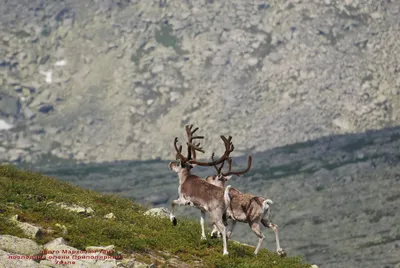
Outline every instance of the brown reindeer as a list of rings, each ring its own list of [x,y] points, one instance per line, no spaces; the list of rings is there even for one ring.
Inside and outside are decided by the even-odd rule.
[[[248,194],[243,193],[234,188],[230,188],[229,193],[231,200],[230,205],[227,210],[228,221],[227,232],[227,238],[229,239],[237,222],[249,223],[248,224],[259,239],[257,246],[254,252],[256,256],[260,249],[262,243],[265,238],[260,229],[261,224],[274,230],[277,249],[278,254],[283,257],[287,255],[285,252],[280,246],[278,234],[278,226],[272,223],[269,218],[271,211],[270,205],[273,204],[272,200]],[[223,173],[222,170],[224,163],[224,161],[220,166],[214,165],[217,172],[217,175],[207,177],[206,181],[221,188],[225,188],[225,183],[234,175],[242,175],[248,172],[251,167],[252,158],[249,156],[248,161],[248,165],[246,169],[242,171],[231,171],[232,165],[232,160],[230,157],[228,160],[229,169],[227,173]],[[214,228],[211,234],[213,238],[218,230]],[[212,156],[212,160],[214,160],[214,153]]]
[[[192,131],[192,126],[186,125],[186,131],[188,139],[187,145],[188,147],[188,152],[186,158],[182,153],[182,146],[177,147],[178,138],[175,138],[174,143],[174,147],[177,153],[176,157],[178,161],[169,163],[169,168],[178,174],[179,178],[179,186],[178,190],[179,194],[179,198],[172,201],[172,206],[170,218],[174,225],[176,225],[177,221],[174,215],[174,209],[176,205],[190,205],[199,208],[204,216],[206,211],[211,214],[213,224],[222,235],[223,239],[223,255],[228,255],[226,234],[226,230],[223,217],[230,202],[229,191],[230,186],[226,187],[224,191],[222,188],[206,182],[203,178],[190,173],[191,169],[196,165],[207,166],[212,166],[224,162],[228,157],[229,153],[233,150],[233,146],[230,141],[231,137],[227,139],[221,135],[221,138],[225,145],[225,153],[219,160],[211,162],[201,162],[195,161],[195,157],[196,151],[204,152],[200,146],[200,144],[194,144],[193,139],[202,139],[202,136],[192,136],[199,129],[197,128]],[[191,157],[193,153],[194,159]]]

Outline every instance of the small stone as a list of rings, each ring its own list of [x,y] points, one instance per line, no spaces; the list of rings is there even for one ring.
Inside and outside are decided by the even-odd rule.
[[[89,246],[85,248],[86,251],[99,252],[105,251],[108,252],[114,251],[115,247],[114,245],[110,245],[106,246]]]
[[[48,113],[53,110],[54,110],[54,106],[51,104],[43,104],[45,105],[41,105],[38,110],[39,112],[44,113]]]
[[[30,141],[28,139],[24,138],[19,138],[21,139],[18,139],[15,147],[19,149],[27,149],[31,147],[32,147],[32,145]]]
[[[146,90],[146,89],[142,87],[139,87],[135,88],[135,93],[138,94],[144,94]]]
[[[68,233],[68,231],[65,225],[62,225],[58,223],[57,223],[54,225],[62,230],[62,234],[65,235],[69,234]]]
[[[110,214],[107,214],[103,217],[106,219],[112,219],[116,218],[114,214],[112,213],[108,213]]]
[[[374,12],[370,14],[371,18],[375,20],[382,18],[382,14],[379,12]]]
[[[35,113],[30,109],[27,107],[26,107],[23,112],[25,119],[29,120],[33,119],[36,115],[36,113]]]
[[[148,101],[147,99],[147,105],[149,105],[149,106],[154,103],[154,100],[153,99],[149,99]]]
[[[158,208],[153,208],[145,212],[144,215],[160,216],[161,217],[169,218],[171,214],[171,211],[169,209],[162,207]]]
[[[1,119],[0,120],[0,130],[8,130],[12,128],[14,126]]]
[[[131,114],[136,114],[137,111],[135,107],[130,107],[129,110]]]
[[[257,65],[258,61],[258,59],[253,57],[251,59],[250,57],[247,61],[247,62],[249,66],[253,66]]]
[[[20,161],[24,151],[19,149],[12,149],[8,151],[9,159],[10,162],[16,162]]]
[[[87,207],[89,208],[86,208],[86,213],[91,214],[95,213],[94,212],[94,211],[91,207]]]
[[[343,130],[347,131],[352,129],[353,127],[349,120],[347,118],[343,117],[338,117],[340,118],[337,118],[332,121],[333,125],[337,126],[338,127]]]
[[[387,101],[387,97],[383,95],[379,95],[375,101],[376,104],[382,104],[386,102]]]
[[[256,49],[260,46],[260,42],[256,42],[251,44],[252,48]]]
[[[365,156],[363,152],[357,152],[356,155],[357,159],[364,159]]]
[[[151,72],[154,74],[157,74],[163,71],[164,70],[164,66],[162,65],[157,65],[155,66],[154,66]]]

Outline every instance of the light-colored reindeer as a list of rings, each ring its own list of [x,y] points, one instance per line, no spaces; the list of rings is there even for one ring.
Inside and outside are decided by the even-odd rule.
[[[195,165],[206,166],[210,166],[217,165],[224,162],[229,157],[229,153],[233,150],[233,146],[230,142],[231,138],[227,139],[221,135],[221,137],[225,145],[225,153],[219,160],[211,162],[201,162],[195,161],[195,157],[196,151],[204,152],[200,146],[200,144],[193,144],[193,139],[202,139],[202,136],[192,136],[199,128],[195,128],[192,132],[193,125],[189,126],[187,124],[186,129],[188,140],[187,144],[188,148],[187,158],[182,155],[182,146],[177,147],[178,138],[175,138],[174,143],[174,147],[177,153],[176,157],[178,161],[169,163],[169,168],[178,174],[179,178],[179,186],[178,190],[179,194],[179,198],[172,201],[171,212],[170,218],[175,226],[177,222],[174,212],[175,206],[189,205],[196,207],[201,210],[202,218],[205,216],[205,212],[209,212],[211,215],[214,227],[222,234],[223,242],[223,255],[228,255],[227,245],[226,230],[223,217],[230,202],[229,192],[230,186],[226,187],[225,190],[221,187],[216,186],[207,182],[197,175],[191,174],[191,170]]]
[[[227,238],[229,239],[236,224],[238,222],[248,223],[252,230],[257,236],[259,240],[256,248],[253,254],[257,255],[259,251],[263,241],[265,238],[260,229],[261,224],[273,230],[275,234],[276,245],[278,254],[283,257],[287,255],[285,252],[280,246],[278,234],[278,226],[272,223],[269,218],[271,211],[270,205],[273,204],[272,200],[248,194],[243,193],[234,188],[230,188],[229,193],[231,200],[230,205],[227,210],[228,221],[227,232]],[[231,171],[232,165],[232,159],[228,158],[229,169],[227,173],[223,173],[222,170],[224,163],[223,161],[220,166],[214,165],[217,172],[217,175],[207,177],[206,181],[221,188],[225,188],[225,183],[234,175],[242,175],[248,172],[251,167],[252,158],[249,156],[248,161],[248,165],[246,169],[242,171],[236,171],[238,172]],[[213,236],[219,231],[214,228],[210,236]],[[214,153],[212,156],[212,160],[214,160]]]

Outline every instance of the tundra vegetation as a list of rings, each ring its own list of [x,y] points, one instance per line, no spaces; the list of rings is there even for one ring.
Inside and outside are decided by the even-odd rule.
[[[130,199],[120,197],[116,195],[102,194],[88,190],[30,171],[23,171],[9,165],[0,165],[0,235],[7,234],[22,237],[27,237],[9,218],[15,214],[19,214],[20,220],[39,226],[43,229],[43,235],[34,239],[38,244],[43,244],[61,236],[72,246],[82,250],[89,245],[115,245],[118,254],[125,258],[133,258],[148,264],[155,263],[161,267],[191,267],[195,266],[214,267],[292,267],[305,268],[310,266],[302,261],[301,256],[282,258],[276,253],[263,249],[255,257],[253,253],[254,248],[236,243],[229,243],[230,256],[221,255],[222,243],[214,239],[202,240],[199,222],[189,219],[180,220],[178,226],[172,226],[169,218],[160,218],[156,220],[149,215],[143,215],[147,208],[134,202]],[[51,201],[79,205],[92,208],[94,212],[91,217],[84,213],[77,213],[55,206],[48,205]],[[103,219],[110,211],[115,215],[115,219]],[[57,224],[66,226],[68,232],[64,233],[62,229],[57,228]]]

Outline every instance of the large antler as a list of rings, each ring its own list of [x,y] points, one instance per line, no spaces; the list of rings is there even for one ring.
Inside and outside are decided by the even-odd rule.
[[[179,146],[179,149],[177,145],[178,141],[178,140],[177,136],[174,141],[174,146],[177,153],[176,155],[176,159],[180,158],[182,162],[186,162],[190,160],[192,160],[192,156],[193,154],[193,159],[196,159],[196,151],[199,151],[204,153],[204,150],[200,147],[200,143],[194,144],[193,145],[193,140],[196,139],[202,139],[205,137],[203,136],[193,136],[193,134],[200,128],[196,128],[192,131],[193,125],[187,125],[185,126],[188,139],[187,143],[188,149],[187,157],[185,157],[182,153],[182,145]]]
[[[228,172],[226,173],[217,173],[224,176],[235,175],[242,175],[246,173],[250,170],[252,162],[252,156],[248,156],[248,161],[247,168],[245,170],[241,171],[231,171],[232,165],[232,158],[230,158],[227,160],[229,165]],[[222,169],[221,167],[220,169]]]
[[[196,139],[204,139],[204,136],[193,136],[194,133],[199,129],[198,127],[193,130],[192,131],[193,125],[187,125],[185,126],[188,139],[187,145],[188,147],[188,160],[194,159],[195,161],[196,157],[196,150],[201,152],[204,153],[204,151],[201,146],[200,148],[200,143],[194,144],[193,145],[193,140]],[[192,156],[193,154],[193,158]]]
[[[222,170],[223,167],[225,162],[222,162],[221,166],[214,165],[215,168],[217,172],[217,175],[229,176],[230,175],[242,175],[246,173],[250,170],[252,162],[252,158],[250,155],[248,158],[248,165],[246,169],[242,171],[231,171],[232,165],[232,159],[230,156],[227,160],[229,165],[229,169],[227,173],[223,173]],[[214,152],[211,157],[214,162]]]
[[[217,175],[221,174],[221,171],[224,165],[225,161],[223,162],[222,163],[218,168],[218,165],[214,165],[215,170],[216,168],[217,174]],[[214,152],[213,152],[211,157],[213,162],[215,161],[214,156]]]
[[[234,150],[234,147],[231,141],[232,137],[230,136],[229,135],[228,139],[224,136],[220,136],[224,143],[225,147],[225,151],[222,157],[219,159],[215,161],[211,162],[201,162],[194,160],[189,160],[190,165],[191,164],[195,164],[201,166],[214,166],[219,164],[223,162],[229,158],[229,154]]]

